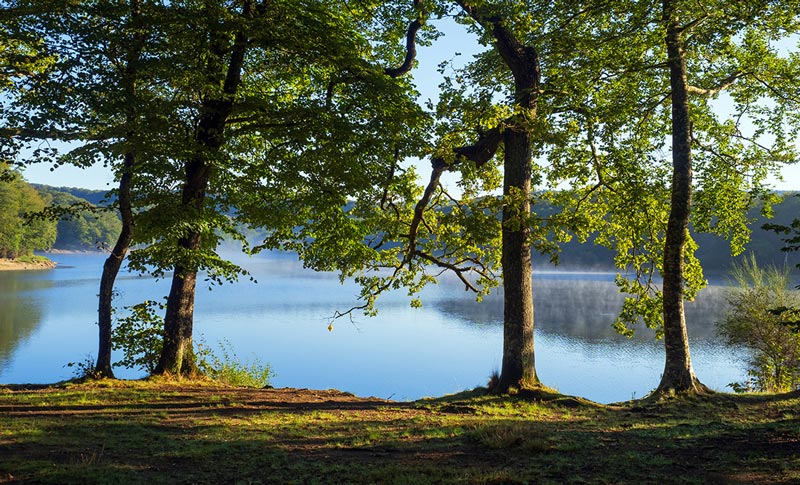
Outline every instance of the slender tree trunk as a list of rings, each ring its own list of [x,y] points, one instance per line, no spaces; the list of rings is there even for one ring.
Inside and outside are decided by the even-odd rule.
[[[676,6],[674,0],[663,0],[663,16],[667,29],[666,39],[672,98],[672,146],[673,172],[671,198],[671,208],[669,216],[664,251],[663,282],[664,339],[666,355],[664,372],[656,393],[695,392],[706,390],[696,377],[692,367],[685,319],[683,286],[684,264],[684,251],[687,238],[692,199],[692,176],[691,135],[685,55],[682,43],[681,32],[675,12]]]
[[[120,180],[118,199],[120,213],[122,220],[122,227],[116,243],[111,253],[105,261],[100,284],[98,312],[99,337],[98,356],[95,371],[99,376],[113,378],[114,376],[111,364],[113,291],[115,281],[123,261],[131,244],[133,229],[133,221],[131,203],[131,193],[132,173],[135,156],[130,152],[125,155],[124,170]]]
[[[133,173],[136,156],[133,150],[128,150],[124,155],[123,170],[119,185],[118,201],[122,227],[116,243],[104,264],[100,283],[98,307],[98,317],[99,337],[98,354],[95,371],[98,376],[112,378],[114,377],[111,363],[112,339],[113,290],[117,276],[131,243],[134,229],[131,196]],[[125,93],[132,102],[136,95],[136,65],[140,58],[144,42],[144,35],[138,32],[133,35],[134,42],[128,51],[122,83]],[[131,24],[141,13],[141,0],[130,0]],[[135,113],[129,111],[126,115],[126,123],[128,127],[127,136],[129,142],[133,135],[132,127],[135,122]]]

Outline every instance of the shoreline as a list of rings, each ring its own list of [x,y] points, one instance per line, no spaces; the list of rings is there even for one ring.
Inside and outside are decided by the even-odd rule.
[[[47,260],[31,261],[20,261],[2,258],[0,258],[0,271],[16,271],[39,270],[47,270],[55,268],[58,264],[53,261],[48,259]]]

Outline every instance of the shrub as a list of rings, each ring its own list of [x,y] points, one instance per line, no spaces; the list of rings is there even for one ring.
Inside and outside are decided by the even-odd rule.
[[[234,351],[231,343],[226,339],[219,343],[220,356],[215,353],[201,342],[197,347],[198,363],[199,369],[207,376],[212,379],[229,385],[236,386],[260,388],[268,387],[274,374],[268,364],[261,362],[255,355],[252,361],[242,363]]]
[[[164,310],[165,304],[146,299],[143,303],[124,308],[132,312],[128,315],[119,319],[112,335],[112,349],[123,351],[123,358],[113,365],[121,365],[128,368],[139,368],[151,374],[157,366],[163,344],[164,328],[163,318],[157,313]]]
[[[79,381],[83,381],[91,379],[96,379],[100,377],[95,368],[95,361],[92,355],[87,354],[83,361],[66,363],[64,367],[73,368],[73,379]]]
[[[797,291],[790,289],[789,268],[759,267],[752,255],[741,263],[734,266],[731,274],[738,286],[731,288],[727,298],[730,309],[724,320],[718,324],[718,330],[729,344],[746,347],[751,353],[747,372],[750,379],[746,382],[729,384],[737,392],[755,391],[782,392],[797,389],[800,378],[800,334],[795,333],[783,323],[780,313],[773,310],[778,307],[797,308],[800,304],[800,298]]]

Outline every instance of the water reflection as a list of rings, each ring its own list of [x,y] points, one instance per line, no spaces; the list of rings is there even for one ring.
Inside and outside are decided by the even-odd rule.
[[[0,273],[0,374],[3,371],[15,350],[34,333],[41,324],[42,320],[41,304],[38,300],[37,291],[43,290],[52,286],[52,281],[40,273],[34,273],[26,271],[5,271]]]
[[[243,360],[254,355],[277,371],[274,386],[336,388],[362,395],[408,399],[451,393],[483,384],[491,372],[499,368],[502,354],[502,298],[498,292],[479,303],[457,283],[444,282],[425,290],[422,309],[412,309],[403,290],[384,296],[379,302],[380,314],[374,319],[355,314],[355,321],[340,319],[329,333],[330,316],[357,303],[358,288],[352,283],[341,285],[335,275],[309,272],[291,256],[273,254],[243,261],[259,284],[247,280],[206,291],[199,286],[194,332],[212,345],[227,338]],[[603,402],[628,399],[634,394],[641,396],[657,385],[663,365],[663,343],[654,340],[652,331],[640,328],[632,341],[616,334],[611,327],[622,301],[609,273],[535,273],[536,367],[544,381],[562,391]],[[103,255],[56,255],[60,268],[49,272],[0,274],[0,350],[0,382],[52,382],[71,377],[71,371],[63,368],[64,363],[80,361],[97,350],[96,296]],[[742,375],[734,352],[715,340],[713,324],[725,308],[722,288],[706,288],[687,309],[696,370],[705,383],[719,390]],[[148,299],[161,299],[168,291],[168,281],[122,273],[118,283],[118,308]],[[142,377],[140,372],[115,369],[117,375],[124,378]]]
[[[611,340],[629,340],[612,329],[624,299],[613,282],[613,275],[606,273],[572,273],[562,275],[557,273],[535,274],[533,282],[535,326],[537,332],[558,335],[563,335],[590,343]],[[480,303],[465,297],[463,292],[441,290],[438,297],[431,302],[440,312],[458,317],[460,321],[475,325],[501,325],[503,317],[503,303],[502,288],[488,296]],[[716,323],[724,315],[727,308],[724,286],[709,286],[701,291],[694,301],[685,303],[687,321],[690,337],[697,340],[717,340]],[[636,328],[632,340],[638,342],[651,342],[656,333],[640,324]],[[454,282],[448,286],[457,286]]]

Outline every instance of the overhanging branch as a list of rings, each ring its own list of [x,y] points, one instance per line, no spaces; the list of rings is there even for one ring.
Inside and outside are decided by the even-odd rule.
[[[416,55],[416,37],[417,33],[424,24],[427,13],[425,10],[421,0],[414,0],[413,3],[414,8],[417,12],[417,18],[410,23],[406,33],[406,55],[402,64],[395,68],[385,68],[384,71],[389,77],[396,78],[406,74],[411,71]]]

